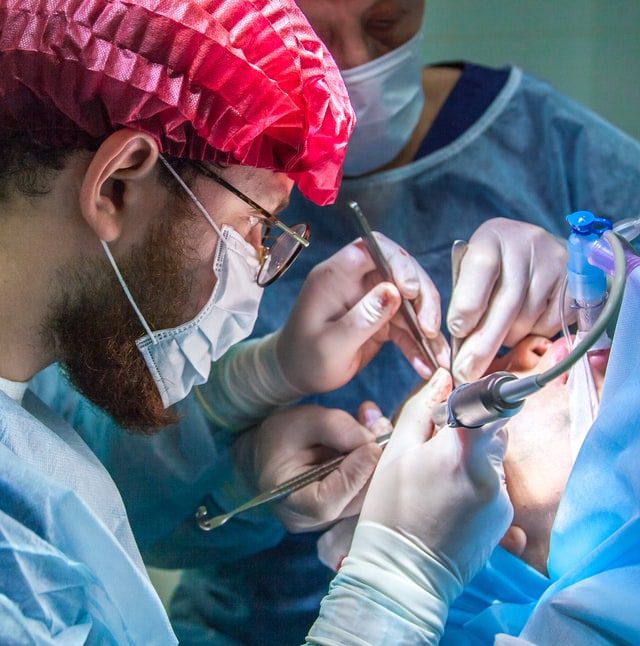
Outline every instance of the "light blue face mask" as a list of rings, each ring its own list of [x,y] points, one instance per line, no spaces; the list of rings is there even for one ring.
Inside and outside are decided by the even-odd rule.
[[[219,236],[215,252],[213,266],[216,282],[209,300],[199,313],[190,321],[177,327],[156,331],[152,331],[134,300],[121,274],[106,242],[101,242],[118,280],[147,334],[136,342],[157,387],[166,408],[185,398],[194,386],[205,383],[209,375],[211,363],[219,358],[233,345],[249,336],[254,326],[263,291],[256,281],[260,264],[256,250],[238,233],[228,225],[219,228],[201,203],[179,176],[164,160],[160,158]]]
[[[402,46],[365,64],[341,72],[351,102],[356,114],[356,125],[347,147],[343,171],[346,176],[359,176],[381,167],[393,160],[408,142],[418,122],[423,109],[425,99],[422,84],[422,47],[424,30],[422,26],[417,34]]]

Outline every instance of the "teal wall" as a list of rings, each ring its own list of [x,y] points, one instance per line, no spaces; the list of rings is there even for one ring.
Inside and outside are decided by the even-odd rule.
[[[425,55],[428,62],[464,59],[490,65],[515,64],[548,81],[563,92],[585,104],[636,138],[640,138],[640,0],[427,0],[427,33],[425,41]]]

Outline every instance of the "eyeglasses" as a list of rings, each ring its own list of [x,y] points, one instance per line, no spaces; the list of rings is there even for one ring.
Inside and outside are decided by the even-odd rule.
[[[302,249],[309,246],[310,228],[309,224],[297,224],[290,227],[281,221],[274,215],[262,207],[231,184],[203,163],[194,161],[190,164],[200,173],[218,183],[254,209],[261,220],[262,230],[260,256],[260,266],[257,277],[257,283],[262,287],[266,287],[276,281],[291,265]],[[272,235],[273,227],[280,229],[281,233]]]

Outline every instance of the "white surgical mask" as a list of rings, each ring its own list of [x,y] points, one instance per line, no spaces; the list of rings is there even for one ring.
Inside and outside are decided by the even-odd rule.
[[[205,383],[210,373],[211,363],[219,358],[233,345],[246,338],[253,330],[263,290],[257,283],[256,279],[260,264],[256,250],[238,233],[228,225],[218,228],[199,201],[177,175],[174,175],[218,234],[219,238],[214,256],[213,270],[217,280],[208,302],[192,320],[180,326],[153,332],[150,328],[136,304],[119,270],[107,244],[102,240],[103,247],[121,285],[147,334],[136,342],[157,387],[165,409],[185,398],[194,386]]]
[[[361,66],[341,71],[356,117],[356,125],[347,147],[343,171],[346,176],[359,176],[377,169],[393,160],[408,142],[418,122],[423,109],[425,99],[422,84],[422,54],[423,32],[422,27],[418,33],[402,46]]]

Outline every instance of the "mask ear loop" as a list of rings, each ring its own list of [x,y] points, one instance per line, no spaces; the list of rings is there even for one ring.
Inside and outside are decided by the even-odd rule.
[[[219,228],[215,223],[206,209],[180,176],[161,154],[159,155],[159,159],[166,168],[176,180],[191,199],[194,202],[198,209],[216,232],[222,241],[224,239]]]
[[[147,334],[151,339],[153,344],[157,343],[156,338],[137,305],[122,275],[112,254],[108,245],[105,241],[100,240],[106,255],[128,300],[135,312],[142,326]]]

